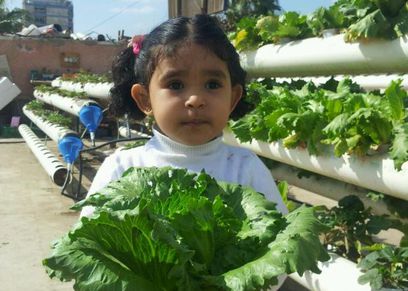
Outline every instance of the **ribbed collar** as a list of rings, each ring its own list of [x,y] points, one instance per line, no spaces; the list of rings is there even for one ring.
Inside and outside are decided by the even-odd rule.
[[[160,131],[153,127],[153,132],[154,136],[151,140],[155,145],[158,150],[164,152],[171,154],[184,155],[189,156],[193,158],[197,156],[205,156],[211,154],[220,149],[223,144],[222,139],[222,135],[209,142],[205,144],[194,146],[185,145],[177,142],[164,135]]]

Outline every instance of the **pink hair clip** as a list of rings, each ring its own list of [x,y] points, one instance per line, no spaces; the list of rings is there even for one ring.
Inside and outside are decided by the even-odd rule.
[[[144,37],[143,35],[139,35],[137,36],[133,36],[129,44],[129,48],[131,45],[133,48],[133,53],[137,56],[142,48],[142,43],[144,39]]]

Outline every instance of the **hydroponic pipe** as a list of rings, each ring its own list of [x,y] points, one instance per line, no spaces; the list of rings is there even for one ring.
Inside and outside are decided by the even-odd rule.
[[[295,77],[325,75],[331,75],[348,74],[355,75],[377,73],[375,74],[388,73],[408,73],[408,38],[404,37],[393,40],[386,40],[374,39],[364,42],[345,43],[343,34],[340,34],[325,38],[310,38],[278,45],[269,44],[261,47],[258,50],[242,52],[240,55],[242,64],[247,71],[250,77]]]
[[[126,138],[135,138],[139,137],[144,138],[148,138],[152,137],[147,134],[131,129],[125,126],[120,126],[118,129],[119,135]]]
[[[88,131],[89,131],[91,140],[93,147],[95,144],[95,133],[101,121],[103,116],[103,112],[101,106],[96,102],[92,100],[86,99],[75,99],[67,97],[59,96],[61,95],[53,93],[41,92],[35,89],[34,95],[37,99],[63,110],[73,115],[78,116],[81,122]]]
[[[34,123],[48,136],[55,142],[58,143],[58,141],[62,139],[65,135],[72,134],[76,134],[75,132],[67,128],[51,123],[37,115],[33,112],[27,109],[27,106],[23,106],[23,113]]]
[[[328,291],[342,291],[346,290],[361,291],[371,291],[371,288],[369,284],[362,285],[358,283],[358,277],[363,274],[357,267],[356,264],[346,259],[334,254],[330,254],[331,258],[328,262],[323,263],[319,262],[318,267],[323,272],[317,274],[307,271],[300,277],[296,272],[288,276],[301,285],[311,290]]]
[[[71,130],[54,124],[49,122],[38,116],[24,106],[23,109],[24,114],[30,119],[45,133],[54,141],[58,144],[58,148],[64,159],[67,165],[69,171],[73,163],[78,156],[79,152],[82,148],[83,144],[77,133]]]
[[[56,87],[70,91],[77,92],[84,92],[88,95],[94,98],[101,99],[110,99],[110,90],[114,83],[103,82],[105,83],[84,83],[84,84],[76,82],[68,81],[61,80],[61,78],[57,78],[51,82],[51,86]]]
[[[62,96],[58,94],[54,93],[42,92],[38,90],[34,90],[34,97],[39,100],[46,103],[65,111],[73,115],[78,116],[81,110],[85,106],[94,105],[99,106],[98,103],[90,99],[76,99]]]
[[[21,93],[20,89],[6,77],[1,77],[0,80],[0,110],[2,109],[9,103],[17,96]]]
[[[385,202],[382,200],[375,201],[367,197],[370,190],[364,189],[351,184],[340,181],[329,177],[316,174],[301,175],[301,169],[282,163],[274,162],[270,170],[274,178],[278,180],[284,180],[289,184],[294,186],[316,194],[316,195],[324,197],[334,201],[338,201],[343,198],[349,195],[356,195],[364,204],[366,208],[371,208],[376,215],[390,215],[392,218],[395,214],[390,212]],[[408,224],[408,219],[397,218]]]
[[[394,161],[382,155],[360,158],[346,154],[340,157],[335,157],[333,153],[327,153],[316,156],[311,156],[306,149],[297,148],[295,149],[287,149],[279,142],[267,143],[255,140],[250,143],[240,143],[235,137],[232,132],[226,129],[224,132],[224,141],[229,144],[248,148],[260,155],[274,160],[313,172],[362,187],[403,199],[408,201],[408,163],[404,163],[401,171],[397,171],[394,167]]]
[[[49,176],[54,183],[59,186],[63,186],[67,173],[67,169],[58,159],[44,144],[34,133],[27,125],[21,124],[18,128],[19,132],[33,153]]]

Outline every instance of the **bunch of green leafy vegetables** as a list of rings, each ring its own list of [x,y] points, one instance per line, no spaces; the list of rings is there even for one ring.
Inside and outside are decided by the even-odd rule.
[[[402,164],[408,160],[408,97],[406,92],[401,86],[401,80],[392,81],[383,94],[378,91],[366,92],[348,78],[343,79],[339,82],[332,78],[324,84],[317,86],[311,82],[306,82],[301,80],[291,83],[280,83],[267,79],[251,83],[248,87],[247,102],[253,103],[254,109],[239,120],[230,122],[230,127],[237,138],[242,142],[249,142],[253,139],[268,142],[282,140],[284,146],[289,148],[302,147],[307,148],[310,154],[317,155],[325,151],[325,145],[333,145],[335,156],[340,156],[346,153],[362,156],[385,149],[390,148],[389,153],[394,162],[396,169],[401,169]]]
[[[309,15],[299,15],[298,13],[291,11],[286,12],[279,16],[274,15],[243,18],[237,25],[237,29],[229,35],[232,42],[239,51],[254,49],[263,45],[272,43],[274,44],[283,43],[285,39],[294,40],[303,39],[315,36],[321,36],[325,30],[334,29],[345,33],[345,41],[350,42],[365,39],[381,38],[382,39],[393,39],[404,36],[408,33],[408,0],[339,0],[327,8],[321,7],[317,9]]]
[[[270,43],[281,43],[289,40],[302,39],[313,36],[312,31],[307,24],[307,17],[303,15],[300,15],[296,12],[286,12],[279,16],[272,15],[259,17],[247,17],[243,18],[238,22],[236,31],[229,34],[230,39],[236,48],[240,51],[252,49]]]
[[[56,277],[62,280],[75,280],[74,289],[80,290],[257,290],[277,283],[277,277],[282,274],[296,272],[303,274],[307,269],[318,273],[317,262],[328,260],[329,256],[319,240],[319,233],[327,229],[315,217],[313,208],[302,207],[284,216],[275,209],[275,204],[249,188],[233,184],[218,182],[203,172],[199,174],[192,174],[183,169],[161,168],[130,168],[118,181],[112,182],[104,189],[76,205],[77,209],[90,205],[95,206],[96,210],[92,217],[85,217],[67,234],[53,245],[53,254],[43,262],[50,277]]]

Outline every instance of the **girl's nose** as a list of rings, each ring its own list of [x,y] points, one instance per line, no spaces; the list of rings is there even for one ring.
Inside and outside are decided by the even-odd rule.
[[[198,94],[192,94],[186,101],[185,105],[189,108],[201,108],[205,106],[205,101],[203,97]]]

